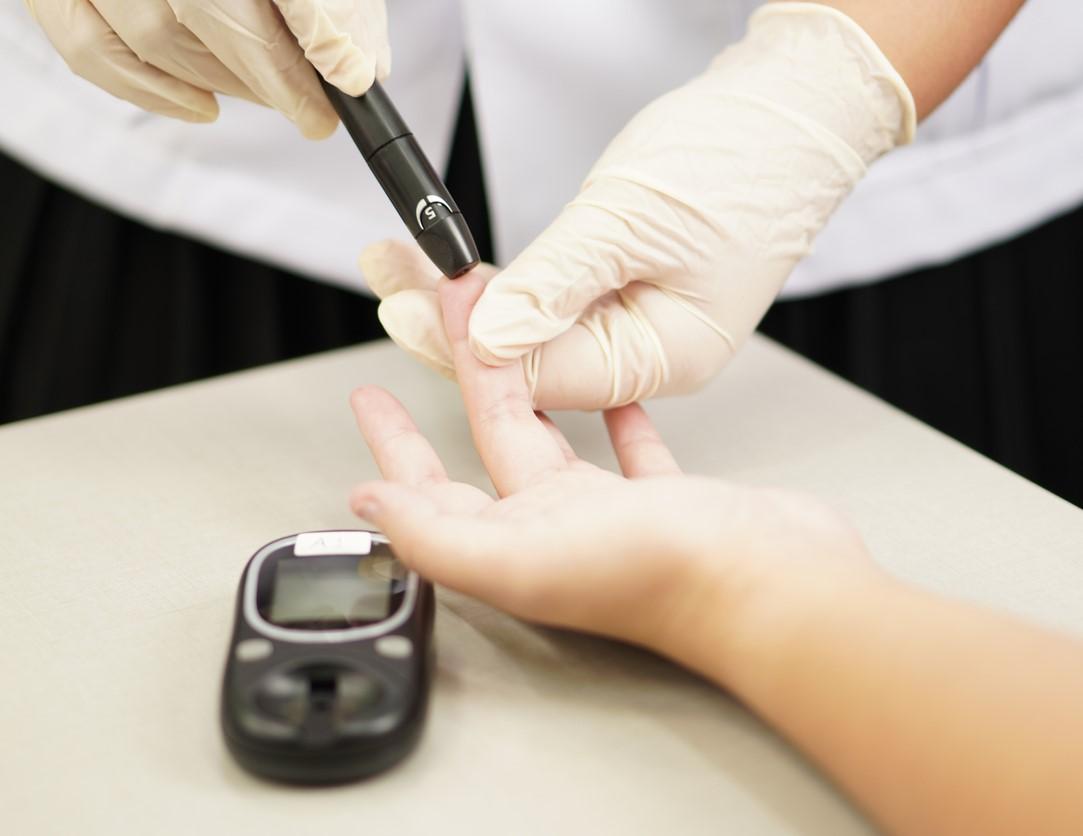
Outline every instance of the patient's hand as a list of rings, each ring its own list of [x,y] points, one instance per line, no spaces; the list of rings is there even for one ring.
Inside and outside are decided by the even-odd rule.
[[[640,406],[632,405],[605,412],[605,421],[624,476],[618,476],[579,459],[559,431],[544,415],[534,413],[521,366],[488,367],[476,360],[467,345],[467,317],[485,282],[477,272],[454,282],[443,281],[439,289],[446,327],[475,443],[500,498],[496,500],[475,487],[451,481],[438,457],[399,402],[380,388],[364,387],[353,393],[352,404],[361,430],[386,481],[362,484],[352,493],[352,509],[387,533],[399,558],[432,581],[470,594],[525,619],[622,638],[678,656],[675,645],[708,615],[713,619],[734,617],[770,578],[828,577],[870,572],[861,542],[838,516],[810,500],[780,492],[737,488],[720,481],[683,475]]]
[[[479,365],[465,345],[466,320],[484,278],[478,273],[439,288],[448,336],[476,445],[501,498],[497,502],[475,487],[449,481],[437,456],[396,401],[380,389],[359,389],[352,398],[359,424],[388,482],[362,484],[352,496],[355,511],[385,529],[399,558],[432,580],[463,591],[524,618],[637,642],[686,665],[725,687],[814,760],[888,831],[904,834],[956,833],[1011,834],[1026,832],[1077,834],[1083,815],[1077,778],[1083,768],[1083,728],[1078,707],[1083,689],[1079,643],[890,580],[869,562],[860,540],[841,518],[808,498],[683,476],[638,405],[607,412],[606,421],[625,479],[579,461],[553,425],[532,412],[520,364],[496,368]]]

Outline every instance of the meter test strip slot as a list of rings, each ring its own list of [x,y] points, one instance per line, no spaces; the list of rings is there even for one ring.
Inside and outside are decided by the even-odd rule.
[[[276,540],[259,549],[245,567],[237,598],[235,624],[227,656],[221,696],[221,727],[229,750],[242,766],[261,777],[290,783],[313,784],[341,783],[381,772],[406,756],[419,738],[426,712],[432,665],[431,638],[434,604],[432,586],[394,559],[385,536],[367,531],[306,532]]]
[[[349,96],[321,79],[324,90],[346,129],[403,221],[423,251],[446,277],[456,278],[476,266],[480,259],[474,240],[464,217],[408,127],[380,84],[376,81],[365,94],[357,97]]]

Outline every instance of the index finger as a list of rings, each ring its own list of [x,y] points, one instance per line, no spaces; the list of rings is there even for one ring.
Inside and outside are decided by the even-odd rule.
[[[565,454],[535,414],[521,362],[499,367],[486,366],[473,355],[467,340],[469,314],[485,286],[477,271],[455,281],[441,280],[438,290],[456,371],[476,447],[498,493],[503,496],[516,492],[567,466]]]

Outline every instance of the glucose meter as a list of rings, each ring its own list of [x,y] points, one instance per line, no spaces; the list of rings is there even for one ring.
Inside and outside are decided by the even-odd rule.
[[[221,697],[221,724],[227,746],[241,766],[264,778],[302,784],[337,783],[372,775],[396,763],[414,747],[424,723],[431,673],[431,638],[434,601],[432,587],[395,558],[384,535],[368,531],[305,532],[275,540],[258,550],[244,569],[237,598],[235,624],[228,651]]]

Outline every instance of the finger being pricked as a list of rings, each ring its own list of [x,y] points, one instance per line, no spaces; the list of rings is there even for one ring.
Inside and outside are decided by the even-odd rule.
[[[467,335],[469,315],[485,284],[482,276],[473,273],[456,280],[441,280],[438,291],[456,371],[476,447],[498,493],[503,496],[517,492],[569,466],[565,453],[535,414],[521,361],[498,367],[485,365],[474,356],[469,346]]]

